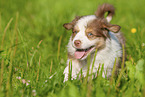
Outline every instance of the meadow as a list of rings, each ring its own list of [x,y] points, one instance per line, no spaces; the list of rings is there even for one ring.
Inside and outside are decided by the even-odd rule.
[[[124,97],[145,97],[145,23],[144,19],[145,17],[145,13],[144,8],[145,0],[0,0],[0,97],[34,97],[32,96],[41,97],[107,97],[117,97],[115,96]],[[100,72],[97,78],[88,82],[83,78],[80,80],[74,80],[63,83],[63,71],[66,66],[67,56],[67,45],[69,38],[71,34],[71,31],[67,31],[63,28],[63,24],[69,22],[76,16],[90,15],[94,13],[99,5],[107,2],[115,6],[116,10],[116,14],[111,22],[113,24],[117,24],[121,26],[121,30],[126,38],[126,51],[127,57],[125,63],[125,67],[121,69],[117,77],[112,75],[110,79],[102,78]]]

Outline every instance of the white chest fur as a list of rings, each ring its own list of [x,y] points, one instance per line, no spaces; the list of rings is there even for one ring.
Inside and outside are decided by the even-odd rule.
[[[115,58],[116,58],[118,62],[118,58],[122,56],[122,49],[120,44],[117,38],[113,32],[109,32],[110,36],[110,39],[106,39],[106,47],[103,49],[97,52],[93,69],[93,73],[97,73],[97,71],[100,63],[101,67],[103,63],[104,65],[104,70],[102,75],[104,78],[106,74],[107,77],[111,76],[111,74],[115,60]],[[87,59],[83,60],[73,59],[75,60],[68,59],[67,62],[67,66],[64,71],[65,78],[64,76],[64,82],[68,80],[69,68],[69,64],[71,60],[72,62],[72,78],[71,78],[72,80],[77,78],[78,75],[81,69],[82,69],[82,72],[83,76],[86,76],[87,72]],[[69,53],[73,54],[75,49],[73,48],[71,42],[71,38],[70,40],[67,47],[68,47],[68,49]],[[92,67],[92,65],[93,61],[92,63],[94,56],[94,54],[92,54],[91,57],[91,61],[90,70]]]

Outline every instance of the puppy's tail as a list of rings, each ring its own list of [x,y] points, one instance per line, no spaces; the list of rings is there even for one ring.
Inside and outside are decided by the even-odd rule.
[[[114,6],[106,3],[98,7],[97,12],[96,10],[95,15],[99,18],[104,18],[104,15],[107,11],[108,13],[106,18],[109,23],[111,21],[114,14],[115,14],[115,10]]]

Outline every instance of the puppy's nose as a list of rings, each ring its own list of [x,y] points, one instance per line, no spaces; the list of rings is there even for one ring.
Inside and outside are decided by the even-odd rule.
[[[75,40],[74,43],[76,47],[80,47],[81,43],[81,41],[79,40]]]

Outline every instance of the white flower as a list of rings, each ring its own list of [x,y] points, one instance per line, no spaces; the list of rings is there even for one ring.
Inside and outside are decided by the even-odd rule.
[[[34,96],[36,96],[36,90],[32,90],[33,97]]]
[[[18,71],[18,69],[16,68],[13,69],[16,71]]]
[[[50,80],[56,73],[57,72],[55,72],[54,74],[49,77]]]
[[[142,43],[142,46],[145,46],[145,43]]]
[[[22,79],[22,83],[25,84],[26,83],[25,79]]]
[[[28,84],[30,83],[26,83],[26,86],[30,85]]]
[[[20,75],[19,77],[16,77],[16,79],[21,79]]]
[[[37,91],[36,90],[32,90],[33,93]]]

